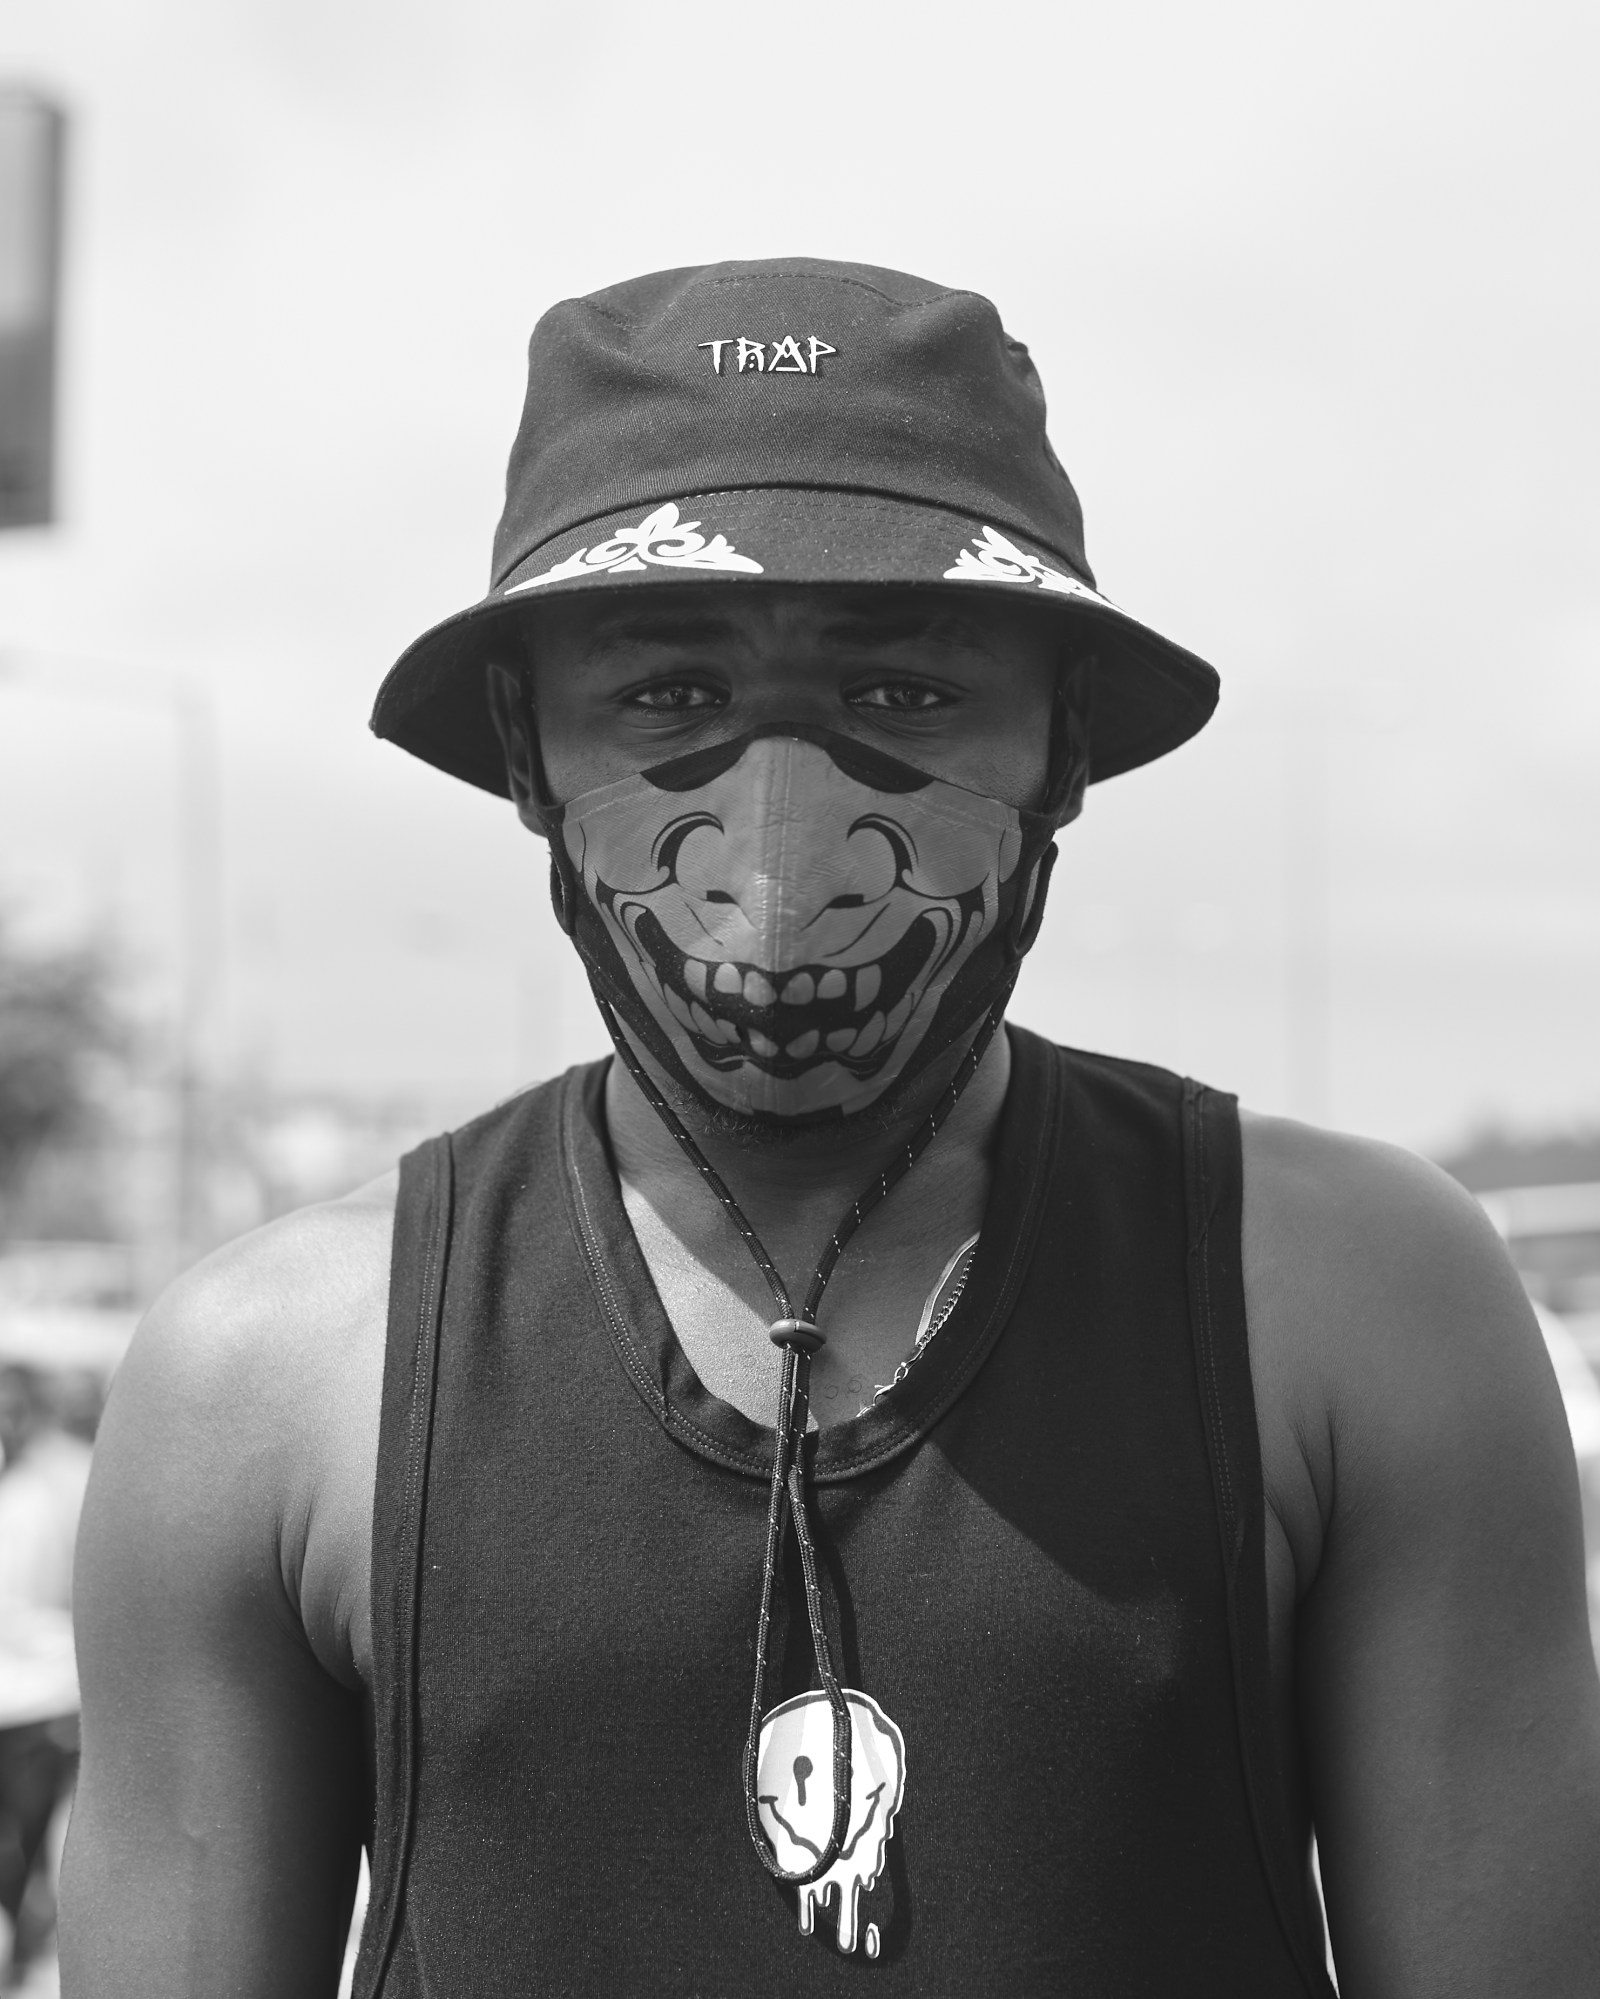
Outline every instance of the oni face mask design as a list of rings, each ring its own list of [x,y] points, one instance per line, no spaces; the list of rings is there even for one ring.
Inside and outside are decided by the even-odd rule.
[[[1037,923],[1038,908],[1021,908],[1055,822],[961,788],[830,731],[795,728],[758,732],[584,794],[550,813],[566,921],[598,987],[639,1041],[701,1100],[751,1116],[803,1121],[864,1109],[976,1021],[1001,993]]]

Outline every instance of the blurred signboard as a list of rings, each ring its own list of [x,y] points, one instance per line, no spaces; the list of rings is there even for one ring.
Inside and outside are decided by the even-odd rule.
[[[33,91],[0,85],[0,528],[43,525],[53,520],[55,509],[55,420],[64,122],[62,111]]]

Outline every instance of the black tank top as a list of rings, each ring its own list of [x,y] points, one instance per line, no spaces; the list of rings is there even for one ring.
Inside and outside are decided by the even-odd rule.
[[[408,1156],[400,1175],[374,1527],[373,1602],[377,1765],[373,1892],[355,1988],[366,1999],[523,1999],[563,1994],[758,1999],[855,1991],[971,1999],[1330,1995],[1269,1727],[1263,1504],[1240,1270],[1241,1167],[1235,1102],[1156,1069],[1060,1050],[1012,1029],[1014,1065],[982,1236],[961,1301],[899,1385],[859,1417],[814,1437],[813,1501],[844,1682],[875,1700],[900,1730],[903,1797],[860,1923],[877,1953],[839,1951],[831,1919],[800,1934],[796,1891],[772,1883],[749,1847],[740,1781],[773,1436],[703,1388],[676,1342],[627,1221],[603,1131],[603,1065],[573,1071]],[[773,1705],[813,1685],[803,1608],[794,1576],[777,1631]]]

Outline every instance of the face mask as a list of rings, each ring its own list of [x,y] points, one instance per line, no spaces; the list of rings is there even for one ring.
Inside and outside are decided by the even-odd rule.
[[[1057,817],[1018,809],[944,781],[831,731],[794,726],[761,730],[586,793],[547,812],[556,907],[596,986],[640,1046],[702,1103],[763,1120],[810,1122],[867,1109],[972,1027],[1005,991],[1039,927]]]

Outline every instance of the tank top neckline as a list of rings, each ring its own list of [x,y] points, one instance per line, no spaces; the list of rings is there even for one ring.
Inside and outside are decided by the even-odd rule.
[[[903,1379],[858,1415],[810,1435],[810,1477],[831,1483],[863,1475],[913,1447],[966,1389],[1000,1336],[1023,1281],[1047,1205],[1059,1107],[1059,1067],[1052,1050],[1033,1033],[1008,1026],[1013,1066],[995,1144],[994,1167],[980,1238],[962,1295],[938,1333]],[[562,1180],[570,1224],[619,1359],[634,1387],[671,1437],[714,1464],[763,1480],[770,1476],[774,1433],[705,1388],[677,1340],[625,1210],[605,1131],[602,1104],[607,1061],[564,1076],[560,1114]]]

